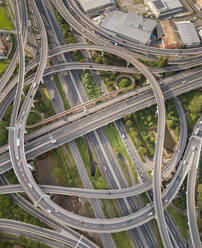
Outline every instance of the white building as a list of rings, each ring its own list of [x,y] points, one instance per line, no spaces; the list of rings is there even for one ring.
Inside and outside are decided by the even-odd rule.
[[[197,32],[195,28],[193,23],[188,21],[183,21],[179,22],[175,22],[176,26],[178,31],[183,44],[183,46],[189,47],[198,46],[200,45],[200,40]]]

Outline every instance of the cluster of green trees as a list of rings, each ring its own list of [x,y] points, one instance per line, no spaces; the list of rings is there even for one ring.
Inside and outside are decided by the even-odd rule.
[[[167,100],[165,106],[166,104],[166,122],[168,129],[170,129],[174,130],[175,133],[177,137],[179,137],[180,131],[180,125],[178,113],[177,111],[176,100],[172,98],[172,99]]]
[[[12,219],[24,222],[42,227],[48,227],[43,223],[41,222],[36,218],[32,216],[24,210],[17,205],[10,196],[6,195],[0,195],[0,218],[3,218]]]
[[[63,18],[57,10],[58,9],[54,8],[54,11],[57,19],[61,28],[62,32],[63,35],[66,41],[66,43],[70,44],[72,43],[76,43],[76,41],[73,35],[72,31],[70,27]]]
[[[105,86],[108,90],[109,92],[115,90],[114,84],[115,84],[116,77],[120,75],[120,73],[117,73],[102,71],[99,72],[100,77],[103,82]]]
[[[47,248],[51,247],[44,244],[40,243],[37,241],[33,241],[33,240],[29,238],[25,238],[25,237],[21,235],[16,238],[8,239],[7,238],[3,233],[0,233],[0,248],[13,248],[15,244],[16,245],[20,245],[20,247],[25,248]]]
[[[189,133],[191,134],[193,127],[198,119],[202,113],[202,96],[201,91],[200,89],[182,95],[180,98],[182,100],[183,106],[186,112],[186,117],[188,125]]]
[[[163,57],[161,56],[158,60],[158,61],[149,60],[145,60],[140,58],[138,60],[149,67],[153,67],[162,68],[168,66],[168,57]]]
[[[155,147],[156,132],[157,128],[157,122],[156,105],[149,108],[144,109],[126,116],[123,119],[127,130],[143,162],[145,157],[152,159],[154,155]],[[166,107],[167,113],[166,118],[167,122],[167,126],[169,129],[173,129],[175,131],[176,135],[179,135],[180,129],[179,124],[180,126],[178,115],[176,108],[176,102],[174,99],[170,99],[172,100],[166,101]]]
[[[154,154],[155,140],[155,133],[157,125],[157,115],[155,114],[156,110],[156,106],[152,106],[152,107],[133,113],[124,117],[123,119],[127,130],[139,154],[142,160],[144,161],[144,157],[146,157],[150,159],[152,159]]]
[[[92,99],[96,98],[100,96],[100,91],[95,80],[94,79],[91,73],[89,72],[91,71],[86,70],[85,71],[81,71],[80,74],[82,82],[84,85],[88,94],[89,98]]]
[[[95,63],[109,65],[109,64],[111,65],[122,66],[126,66],[127,64],[128,63],[124,60],[114,55],[106,53],[102,54],[101,52],[95,52],[92,57],[92,59]]]
[[[6,144],[8,139],[8,130],[5,128],[9,126],[11,113],[12,111],[12,105],[9,105],[1,121],[0,122],[0,146]]]
[[[131,79],[124,77],[120,79],[119,79],[117,83],[118,87],[121,89],[127,87],[129,87],[131,84]]]
[[[57,10],[53,6],[55,14],[57,19],[63,35],[67,44],[77,43],[76,42],[76,41],[73,33],[70,26],[69,26]],[[83,62],[85,61],[83,57],[81,52],[79,51],[75,52],[73,52],[71,53],[75,61],[79,62]]]

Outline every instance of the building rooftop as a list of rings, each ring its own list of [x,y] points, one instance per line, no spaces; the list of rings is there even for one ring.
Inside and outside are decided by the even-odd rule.
[[[157,1],[153,1],[153,3],[156,8],[157,9],[161,10],[161,9],[165,8],[165,7],[164,3],[160,0],[155,0]]]
[[[85,11],[86,12],[88,12],[97,8],[101,8],[103,6],[107,5],[114,4],[114,1],[112,0],[79,0],[79,2],[82,7]]]
[[[128,25],[133,27],[138,28],[142,22],[144,18],[141,16],[133,13],[129,13],[125,14],[124,12],[124,18],[123,22]]]
[[[160,23],[163,30],[164,35],[162,40],[165,48],[178,48],[182,46],[182,42],[178,33],[177,30],[176,26],[174,22],[170,20],[162,20]]]
[[[200,40],[196,30],[193,23],[192,23],[188,21],[183,21],[181,22],[177,22],[175,23],[177,27],[179,34],[184,45],[189,44],[200,43]]]
[[[150,40],[151,34],[156,26],[156,21],[148,19],[146,19],[141,16],[137,15],[133,13],[126,13],[119,11],[116,11],[109,13],[104,19],[101,24],[101,26],[110,31],[115,33],[119,33],[121,35],[127,36],[127,37],[137,41],[138,42],[145,44],[150,43]]]
[[[164,4],[170,9],[174,9],[181,8],[183,7],[182,3],[178,0],[163,0]]]
[[[143,23],[142,24],[142,28],[144,31],[153,32],[153,31],[155,28],[157,24],[155,20],[149,19],[144,19]]]

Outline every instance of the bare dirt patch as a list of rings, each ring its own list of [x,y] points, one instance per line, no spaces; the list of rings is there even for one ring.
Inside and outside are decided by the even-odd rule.
[[[137,14],[146,14],[146,10],[145,8],[144,1],[142,0],[119,0],[119,5],[122,10],[127,12],[131,12]]]

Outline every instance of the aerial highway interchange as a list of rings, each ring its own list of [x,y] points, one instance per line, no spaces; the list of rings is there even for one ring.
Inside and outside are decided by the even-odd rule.
[[[131,241],[135,247],[158,247],[156,239],[151,227],[151,220],[155,218],[157,222],[163,246],[167,248],[176,247],[189,247],[175,225],[166,209],[176,196],[187,175],[187,212],[191,241],[191,247],[202,247],[197,222],[195,207],[195,193],[197,173],[201,155],[202,133],[202,115],[198,120],[191,135],[188,140],[186,117],[181,101],[176,98],[180,127],[179,141],[175,152],[165,168],[162,168],[166,120],[165,100],[175,97],[192,90],[201,88],[202,74],[200,68],[190,69],[201,65],[202,47],[181,49],[166,49],[142,45],[113,35],[91,21],[79,8],[75,1],[69,0],[65,1],[59,0],[52,1],[44,0],[12,0],[14,14],[17,43],[17,48],[6,71],[0,79],[0,119],[2,119],[7,108],[13,102],[7,145],[0,147],[0,194],[10,194],[21,207],[47,224],[55,230],[41,228],[21,222],[7,219],[0,219],[0,228],[1,232],[20,234],[38,240],[52,247],[100,247],[85,237],[85,233],[81,235],[77,230],[99,234],[104,248],[116,247],[111,233],[128,230]],[[70,147],[83,183],[84,188],[38,185],[28,165],[28,161],[67,143]],[[149,107],[155,104],[157,109],[156,114],[158,118],[153,165],[153,177],[149,177],[120,119],[127,115]],[[48,76],[57,73],[61,82],[68,81],[71,89],[70,109],[65,111],[59,98],[53,100],[53,105],[57,105],[56,115],[43,120],[34,126],[46,125],[26,135],[29,128],[26,122],[33,105],[35,96],[41,84],[49,85]],[[78,71],[87,69],[91,71],[105,71],[144,75],[148,84],[126,92],[120,90],[108,95],[105,89],[100,99],[89,99],[83,87]],[[114,122],[122,140],[138,174],[139,183],[129,186],[121,170],[119,163],[112,150],[103,130],[103,126]],[[74,140],[83,135],[93,147],[109,189],[104,190],[94,189],[86,172]],[[94,218],[83,216],[63,208],[54,202],[50,196],[55,194],[88,198],[94,212]],[[130,66],[124,67],[112,65],[103,65],[92,62],[80,63],[74,61],[71,55],[74,51],[88,52],[94,51],[113,55],[124,60]],[[25,47],[28,29],[28,8],[31,9],[36,19],[40,37],[40,44],[37,55],[26,65],[25,60]],[[53,5],[72,29],[91,43],[84,43],[66,44],[54,13]],[[100,203],[98,199],[114,199],[121,214],[116,218],[105,218]],[[137,58],[152,59],[157,60],[161,55],[168,56],[168,66],[163,68],[151,68],[140,62]],[[3,174],[12,168],[20,184],[10,184]],[[146,192],[149,202],[146,206],[140,207],[133,197]],[[159,73],[176,72],[173,76],[163,79],[158,79]],[[162,187],[163,181],[172,174],[172,178],[166,188]],[[29,89],[22,103],[23,87],[28,85]],[[20,71],[13,75],[18,62]],[[29,72],[33,73],[26,77]]]

